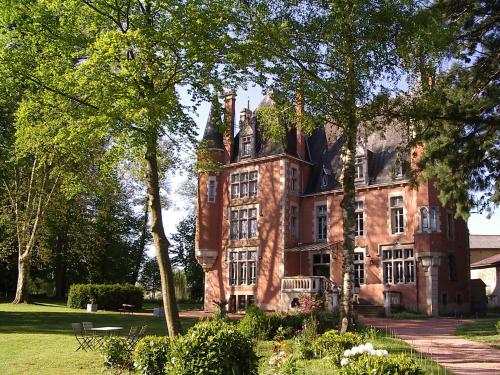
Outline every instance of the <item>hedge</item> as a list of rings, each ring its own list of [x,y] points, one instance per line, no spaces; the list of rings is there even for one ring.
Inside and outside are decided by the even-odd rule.
[[[144,293],[142,288],[128,284],[75,284],[70,287],[68,297],[67,306],[71,308],[85,308],[87,304],[92,302],[97,304],[100,309],[109,310],[118,310],[122,304],[127,304],[134,305],[137,309],[141,309],[144,297]]]
[[[142,375],[167,375],[165,368],[166,363],[170,361],[170,355],[171,341],[169,337],[163,336],[146,336],[139,340],[135,348],[133,355],[135,369]]]

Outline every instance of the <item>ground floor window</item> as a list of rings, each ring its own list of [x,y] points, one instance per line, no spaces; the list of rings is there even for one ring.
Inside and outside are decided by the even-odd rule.
[[[360,285],[365,283],[365,269],[364,264],[365,254],[363,249],[359,250],[355,250],[353,264],[354,262],[354,285],[356,286],[360,286]]]
[[[394,284],[415,283],[415,261],[413,251],[413,249],[392,249],[390,250],[383,250],[382,254],[383,276],[385,284]]]
[[[247,309],[250,305],[255,305],[255,296],[253,295],[231,295],[229,299],[228,308],[229,311],[234,312],[238,310],[243,310]]]
[[[257,253],[256,249],[230,249],[228,256],[229,274],[229,285],[256,285],[257,269]]]

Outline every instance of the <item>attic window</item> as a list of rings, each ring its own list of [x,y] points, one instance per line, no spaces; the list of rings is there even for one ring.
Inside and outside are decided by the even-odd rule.
[[[327,168],[323,167],[322,173],[321,174],[321,178],[320,187],[322,188],[326,188],[328,184],[328,177],[332,175],[331,170],[330,170]]]
[[[246,137],[242,137],[241,146],[241,157],[250,157],[251,155],[251,137],[249,136],[244,136]]]
[[[356,181],[360,181],[364,180],[364,175],[365,175],[364,171],[365,167],[364,158],[362,157],[356,157],[355,166],[355,179]]]

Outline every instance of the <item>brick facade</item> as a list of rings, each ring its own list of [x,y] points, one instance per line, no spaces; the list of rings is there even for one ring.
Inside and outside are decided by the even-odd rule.
[[[317,291],[328,283],[341,285],[342,258],[341,245],[343,233],[341,203],[343,193],[335,179],[338,173],[338,137],[327,130],[306,137],[299,131],[288,137],[288,144],[277,148],[261,139],[255,114],[247,109],[240,115],[240,131],[234,136],[234,95],[226,99],[226,135],[218,134],[209,118],[205,135],[212,157],[223,164],[222,172],[199,175],[196,246],[197,256],[205,271],[205,310],[214,309],[213,301],[227,301],[231,309],[241,309],[252,302],[267,310],[290,310],[293,297],[307,290]],[[469,310],[469,260],[468,233],[466,222],[453,218],[453,213],[439,204],[436,190],[429,181],[412,188],[403,175],[389,178],[389,170],[396,162],[386,155],[396,155],[389,141],[366,137],[362,159],[364,171],[357,186],[356,198],[363,234],[356,237],[357,265],[360,301],[377,305],[384,304],[384,290],[399,293],[401,304],[404,308],[429,314],[449,314]],[[326,234],[323,224],[326,216]],[[290,280],[286,287],[283,280]]]

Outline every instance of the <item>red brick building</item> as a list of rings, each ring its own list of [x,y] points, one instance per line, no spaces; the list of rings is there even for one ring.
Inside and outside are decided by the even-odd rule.
[[[336,285],[341,285],[342,259],[342,191],[340,183],[342,137],[339,129],[333,126],[317,129],[308,137],[298,130],[289,131],[285,144],[277,145],[263,139],[255,112],[245,109],[240,112],[239,131],[235,134],[235,95],[227,95],[225,103],[226,132],[222,134],[213,123],[211,114],[206,126],[204,138],[212,158],[223,164],[223,170],[217,173],[199,174],[198,190],[196,254],[205,271],[205,309],[214,309],[213,301],[228,301],[230,309],[242,309],[251,303],[267,310],[288,310],[295,306],[298,296],[303,293],[324,293],[329,300]],[[411,163],[410,157],[404,150],[408,132],[398,128],[388,128],[384,136],[360,134],[356,162],[356,229],[355,284],[359,286],[359,299],[365,303],[384,305],[384,291],[391,291],[392,300],[405,308],[433,315],[469,310],[469,257],[468,230],[465,221],[454,219],[453,212],[440,205],[436,191],[429,181],[412,188],[406,176]],[[272,105],[267,97],[259,106]]]

